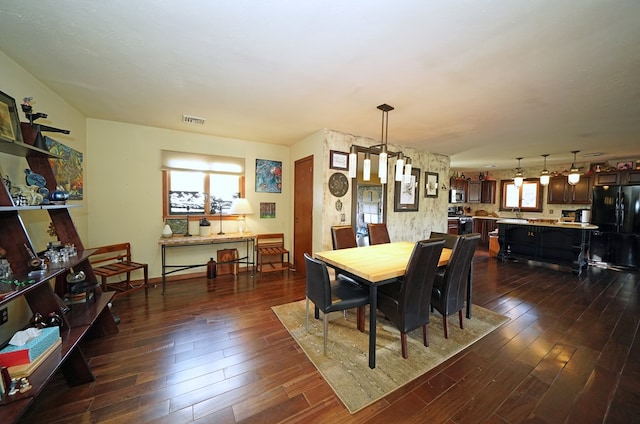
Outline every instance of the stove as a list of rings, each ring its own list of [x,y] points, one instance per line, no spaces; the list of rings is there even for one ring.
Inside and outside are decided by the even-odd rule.
[[[473,218],[469,216],[459,216],[458,218],[459,224],[458,228],[459,228],[458,234],[469,234],[473,232]]]

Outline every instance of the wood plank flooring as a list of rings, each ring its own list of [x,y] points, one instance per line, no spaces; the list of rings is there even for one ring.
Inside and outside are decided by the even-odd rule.
[[[324,423],[621,423],[640,422],[640,341],[637,334],[640,321],[640,274],[592,268],[580,277],[568,272],[523,263],[499,262],[480,251],[475,258],[474,303],[510,316],[510,322],[440,366],[355,415],[350,415],[272,312],[271,306],[304,298],[304,279],[291,274],[274,273],[253,279],[244,274],[219,277],[213,280],[199,278],[169,283],[164,297],[160,287],[150,288],[148,298],[140,291],[117,299],[114,306],[121,319],[119,334],[83,343],[83,350],[97,378],[94,383],[68,388],[61,375],[55,377],[22,419],[21,423]]]

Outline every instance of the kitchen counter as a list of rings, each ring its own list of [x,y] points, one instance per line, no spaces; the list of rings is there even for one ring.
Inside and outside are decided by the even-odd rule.
[[[592,230],[598,229],[598,226],[586,223],[560,222],[554,222],[550,220],[521,219],[505,218],[497,221],[499,232],[498,236],[500,247],[498,254],[498,259],[522,259],[570,267],[573,272],[580,274],[588,263],[587,256]]]

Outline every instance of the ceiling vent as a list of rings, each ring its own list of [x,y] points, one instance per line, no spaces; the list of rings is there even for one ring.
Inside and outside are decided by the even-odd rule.
[[[184,114],[182,118],[182,122],[187,124],[196,125],[204,125],[205,121],[205,118],[198,117]]]

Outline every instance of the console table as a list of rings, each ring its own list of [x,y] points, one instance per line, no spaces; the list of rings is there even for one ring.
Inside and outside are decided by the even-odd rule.
[[[158,243],[161,247],[162,265],[162,293],[165,294],[166,279],[166,275],[185,270],[198,267],[206,266],[206,264],[182,264],[168,265],[166,259],[166,254],[167,248],[173,248],[189,246],[223,244],[244,242],[246,246],[246,255],[231,261],[224,262],[224,264],[231,263],[246,264],[247,268],[251,267],[251,272],[255,272],[255,241],[256,235],[252,233],[226,233],[228,234],[204,236],[174,236],[166,238],[161,238]]]

